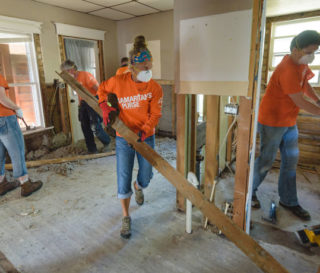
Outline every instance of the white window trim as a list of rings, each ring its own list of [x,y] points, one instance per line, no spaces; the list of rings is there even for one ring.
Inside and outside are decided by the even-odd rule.
[[[42,22],[20,19],[12,17],[0,16],[0,30],[5,31],[15,32],[22,33],[29,33],[27,34],[33,33],[40,34]]]
[[[314,17],[312,17],[301,19],[292,20],[277,22],[272,23],[271,34],[270,46],[269,57],[270,55],[268,66],[268,70],[270,71],[274,71],[276,67],[273,67],[272,63],[274,54],[273,50],[274,48],[274,40],[280,38],[286,38],[295,37],[295,35],[291,35],[279,36],[275,37],[274,35],[276,26],[283,25],[287,25],[296,23],[301,22],[305,22],[317,20],[317,19],[320,20],[320,17],[318,16]],[[320,70],[320,66],[319,65],[315,66],[310,65],[309,68],[315,70]]]
[[[71,25],[59,23],[54,23],[56,28],[56,33],[59,35],[67,36],[72,37],[88,39],[93,40],[100,40],[104,41],[105,39],[105,31],[88,28]]]

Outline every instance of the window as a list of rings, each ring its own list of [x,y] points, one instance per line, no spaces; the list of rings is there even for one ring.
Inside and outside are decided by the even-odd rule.
[[[272,26],[272,30],[270,48],[269,70],[269,79],[276,66],[280,63],[282,59],[286,54],[290,54],[290,44],[294,36],[305,30],[314,30],[319,31],[320,27],[320,17],[311,17],[313,18],[302,19],[290,21],[275,23]],[[315,86],[320,86],[320,49],[315,54],[315,59],[311,65],[308,65],[315,75],[309,82],[311,84]]]
[[[33,38],[32,34],[24,34],[4,32],[0,30],[0,72],[7,80],[10,88],[9,91],[9,96],[23,111],[25,119],[28,125],[35,127],[44,127],[44,122],[39,81],[38,77]],[[25,126],[22,122],[20,127],[24,128]]]

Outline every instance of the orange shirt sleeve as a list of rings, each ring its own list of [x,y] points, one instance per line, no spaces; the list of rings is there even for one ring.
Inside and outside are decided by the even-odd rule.
[[[86,72],[86,84],[90,89],[92,92],[96,89],[93,89],[97,86],[99,86],[99,83],[98,82],[92,74],[88,72],[87,74]],[[95,90],[95,96],[96,94],[97,90],[96,92]]]
[[[100,103],[107,100],[108,93],[113,93],[115,86],[115,78],[113,77],[105,81],[100,84],[98,89],[97,94],[99,98],[99,103]]]
[[[153,90],[153,94],[152,98],[150,102],[150,111],[149,118],[145,125],[144,126],[148,127],[151,129],[155,128],[158,123],[160,118],[162,115],[161,111],[162,111],[163,94],[161,86],[157,83],[155,83],[155,86]]]
[[[6,89],[10,89],[9,88],[8,84],[5,78],[0,74],[0,86]]]

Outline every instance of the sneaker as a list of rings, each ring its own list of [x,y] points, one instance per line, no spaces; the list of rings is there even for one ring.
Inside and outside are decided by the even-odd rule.
[[[260,202],[257,197],[256,195],[252,195],[251,206],[253,208],[257,209],[261,208],[261,206]]]
[[[43,183],[41,181],[37,181],[33,182],[29,179],[29,180],[21,185],[21,195],[22,197],[26,197],[37,191],[42,187]]]
[[[131,235],[131,220],[130,216],[126,216],[122,218],[122,227],[120,233],[121,237],[126,238],[124,239],[129,239]]]
[[[134,185],[135,193],[135,198],[136,202],[139,206],[143,205],[144,201],[144,194],[142,189],[136,189],[136,187],[137,183],[135,181]]]
[[[0,184],[0,196],[2,196],[9,192],[10,191],[15,189],[20,186],[20,182],[18,181],[8,182],[5,177],[4,177],[3,181]]]
[[[309,212],[304,209],[299,205],[295,206],[288,206],[284,204],[279,201],[279,205],[280,205],[285,208],[289,210],[295,215],[301,219],[305,221],[307,221],[311,220],[311,216],[310,216]]]

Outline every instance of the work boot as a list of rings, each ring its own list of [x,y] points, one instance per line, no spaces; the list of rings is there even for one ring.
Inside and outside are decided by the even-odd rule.
[[[299,205],[295,206],[288,206],[284,204],[279,201],[279,205],[280,205],[285,208],[289,210],[295,215],[301,219],[305,221],[307,221],[311,220],[311,216],[310,216],[309,212],[304,209]]]
[[[261,206],[260,202],[257,197],[256,195],[252,195],[251,206],[253,208],[257,209],[261,208]]]
[[[4,177],[3,181],[0,184],[0,195],[2,196],[9,192],[9,191],[13,190],[18,187],[20,186],[20,182],[16,181],[10,182],[7,181],[5,177]]]
[[[134,185],[135,193],[135,198],[136,202],[139,206],[143,205],[144,201],[144,194],[142,189],[136,189],[137,184],[135,181]]]
[[[21,185],[21,195],[22,197],[26,197],[37,191],[42,187],[43,183],[41,181],[37,181],[33,182],[29,179],[29,180]]]
[[[131,235],[131,220],[130,216],[124,216],[122,219],[122,227],[120,233],[121,237],[123,237],[125,239],[129,239]]]

